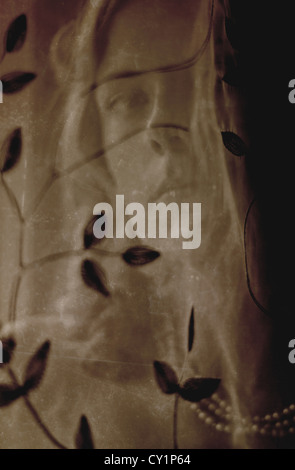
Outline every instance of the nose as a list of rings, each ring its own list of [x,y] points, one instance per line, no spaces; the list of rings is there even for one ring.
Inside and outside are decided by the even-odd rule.
[[[187,151],[191,111],[190,108],[190,94],[187,92],[183,82],[183,74],[171,74],[157,75],[153,76],[153,94],[151,98],[151,102],[149,122],[150,147],[154,155],[163,156],[169,153],[178,154]]]
[[[162,126],[160,125],[149,130],[149,144],[151,149],[154,154],[158,156],[175,155],[186,153],[188,151],[189,143],[189,134],[188,129],[182,128],[179,126]]]
[[[148,130],[147,141],[149,151],[152,155],[154,161],[158,160],[160,174],[156,175],[162,178],[162,183],[159,190],[159,194],[190,184],[193,173],[193,161],[190,142],[190,135],[188,130],[182,129],[175,126],[160,126]]]

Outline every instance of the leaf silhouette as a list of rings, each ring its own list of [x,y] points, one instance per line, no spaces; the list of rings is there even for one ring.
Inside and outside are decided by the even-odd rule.
[[[17,164],[19,160],[22,148],[22,135],[21,128],[17,128],[6,138],[1,148],[0,155],[0,172],[4,172],[9,170]]]
[[[36,78],[36,74],[29,72],[12,72],[7,74],[0,78],[2,82],[3,88],[3,93],[6,94],[12,94],[20,91],[32,81]]]
[[[179,395],[185,400],[191,402],[198,402],[203,399],[208,398],[216,391],[220,383],[220,379],[206,378],[190,378],[181,386],[179,388]]]
[[[13,385],[0,384],[0,407],[4,407],[9,405],[15,401],[15,400],[24,395],[25,392],[24,387],[17,387]]]
[[[161,390],[166,394],[173,394],[177,392],[179,387],[178,386],[178,380],[177,376],[175,372],[171,366],[164,362],[154,361],[153,366],[154,364],[154,369],[156,380]]]
[[[81,270],[81,274],[84,281],[87,286],[93,289],[98,291],[106,297],[110,296],[110,293],[107,288],[105,284],[105,277],[103,272],[99,266],[93,261],[86,259],[82,264]]]
[[[87,249],[94,245],[100,244],[99,243],[103,240],[101,239],[96,238],[93,232],[93,227],[94,223],[103,215],[96,215],[91,218],[84,231],[84,245],[85,249]]]
[[[81,416],[79,428],[77,432],[75,440],[76,448],[77,449],[94,449],[94,447],[91,430],[87,419],[85,415]]]
[[[122,256],[126,263],[130,264],[128,265],[139,266],[144,265],[152,262],[157,259],[160,255],[160,253],[156,251],[152,250],[147,247],[143,247],[138,246],[140,247],[134,247],[127,250]]]
[[[221,133],[222,135],[223,143],[226,148],[233,154],[240,157],[245,155],[247,152],[247,148],[245,144],[241,138],[237,135],[235,133],[228,131],[226,131]]]
[[[6,39],[6,51],[9,53],[18,51],[23,45],[25,41],[27,30],[27,20],[26,15],[22,14],[15,19],[10,25],[7,32]]]
[[[24,387],[27,392],[38,387],[43,377],[47,364],[48,356],[50,348],[50,341],[46,340],[41,346],[35,353],[28,363],[25,374]]]
[[[190,352],[192,350],[194,338],[194,307],[192,307],[191,312],[189,324],[188,341],[188,351]]]
[[[2,344],[3,352],[3,363],[0,363],[0,367],[4,365],[9,363],[12,357],[12,355],[16,345],[15,340],[12,338],[6,338],[1,340]]]
[[[227,36],[230,43],[233,49],[238,50],[242,49],[243,45],[242,38],[242,34],[241,29],[234,20],[231,19],[227,17],[225,19],[225,27]]]

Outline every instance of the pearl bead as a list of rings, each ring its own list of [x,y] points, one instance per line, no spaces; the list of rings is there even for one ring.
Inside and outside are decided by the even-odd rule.
[[[271,414],[266,414],[265,416],[243,417],[234,414],[232,407],[223,400],[215,393],[208,399],[201,400],[200,404],[191,404],[190,407],[205,424],[212,426],[218,431],[223,431],[228,433],[243,434],[259,433],[263,436],[270,435],[273,437],[283,437],[289,434],[295,434],[295,425],[291,426],[291,422],[295,422],[295,404],[290,404],[288,408],[284,408],[280,413],[276,411]],[[236,429],[233,429],[233,424],[238,425]],[[215,422],[213,414],[217,417]]]

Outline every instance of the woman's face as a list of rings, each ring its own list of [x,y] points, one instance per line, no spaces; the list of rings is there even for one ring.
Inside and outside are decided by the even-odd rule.
[[[114,16],[107,33],[107,44],[97,71],[96,80],[97,85],[94,91],[95,100],[100,118],[102,141],[108,168],[114,178],[117,194],[124,194],[127,199],[139,202],[155,201],[169,191],[181,188],[187,188],[193,181],[193,176],[196,172],[196,163],[193,157],[191,136],[190,134],[196,83],[194,66],[177,71],[160,72],[161,68],[184,63],[188,60],[201,48],[207,33],[209,23],[207,2],[196,2],[138,1],[127,2]]]
[[[103,117],[102,124],[103,145],[106,152],[108,167],[116,182],[116,188],[118,194],[133,195],[140,199],[136,202],[144,202],[143,197],[151,202],[167,191],[189,185],[193,172],[193,163],[190,133],[191,104],[193,100],[193,78],[190,70],[165,74],[152,73],[128,78],[122,78],[108,82],[98,87],[96,91],[96,98],[99,111]]]

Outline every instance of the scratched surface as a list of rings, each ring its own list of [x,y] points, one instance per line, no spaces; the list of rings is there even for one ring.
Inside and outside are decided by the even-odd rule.
[[[10,366],[21,381],[28,360],[44,340],[50,340],[51,346],[46,372],[40,386],[30,394],[30,399],[48,429],[64,446],[72,448],[80,416],[85,413],[90,424],[96,448],[172,448],[174,397],[162,394],[154,379],[153,360],[165,361],[184,377],[196,376],[221,378],[219,394],[231,405],[235,416],[248,418],[281,409],[292,401],[289,395],[292,385],[289,372],[276,358],[280,377],[274,364],[275,327],[270,314],[272,297],[266,273],[265,248],[251,154],[251,109],[247,87],[234,68],[243,60],[243,47],[239,52],[224,18],[235,18],[228,1],[131,0],[127,1],[81,0],[5,1],[1,7],[1,38],[15,18],[22,14],[27,15],[27,35],[21,50],[4,55],[1,65],[1,77],[14,71],[35,73],[37,78],[16,93],[6,93],[1,108],[1,145],[13,130],[21,128],[22,148],[17,163],[1,174],[0,304],[2,337],[13,336],[17,344]],[[148,202],[197,202],[202,204],[202,244],[197,250],[182,250],[182,239],[104,239],[99,242],[91,236],[93,206],[106,201],[114,207],[117,194],[124,195],[125,203],[140,202],[146,209]],[[183,448],[254,447],[277,447],[286,441],[247,433],[236,424],[228,434],[200,421],[189,403],[182,400],[179,405],[178,445]],[[55,448],[30,412],[22,398],[1,409],[0,448]],[[186,353],[189,316],[193,305],[195,312],[195,337],[192,352]],[[139,265],[122,254],[145,246],[145,261]],[[1,368],[1,383],[9,383],[11,377]],[[6,42],[1,39],[0,57]],[[150,252],[157,253],[156,259],[148,258]]]

